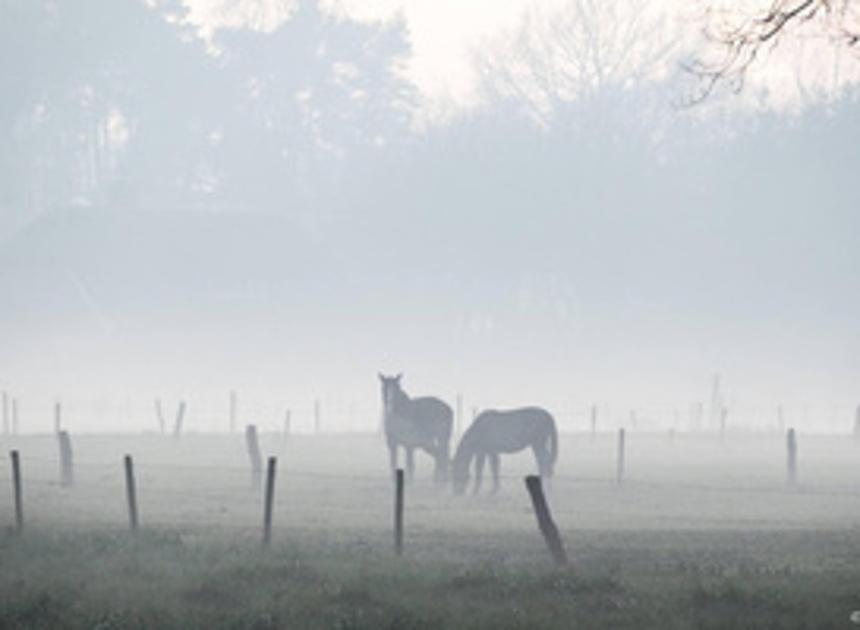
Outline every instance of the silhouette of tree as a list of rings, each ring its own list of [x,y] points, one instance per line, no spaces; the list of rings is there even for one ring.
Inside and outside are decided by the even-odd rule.
[[[698,102],[710,96],[718,85],[725,84],[738,93],[743,87],[748,70],[768,52],[776,48],[784,39],[810,36],[828,39],[833,45],[856,50],[860,45],[860,9],[856,0],[773,0],[765,10],[742,8],[731,9],[711,7],[706,14],[705,37],[709,44],[706,57],[696,58],[683,67],[699,80],[699,90],[692,100]]]
[[[364,155],[399,143],[408,134],[416,93],[400,71],[409,49],[402,20],[384,24],[361,24],[324,13],[316,0],[302,0],[278,28],[269,33],[249,30],[227,30],[216,35],[216,45],[223,50],[223,67],[236,90],[228,118],[224,121],[223,138],[219,155],[227,195],[260,206],[281,206],[311,199],[340,178],[349,168],[361,166]]]

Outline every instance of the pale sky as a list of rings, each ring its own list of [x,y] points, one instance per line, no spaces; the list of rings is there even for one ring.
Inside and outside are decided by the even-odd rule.
[[[604,49],[613,52],[623,49],[624,41],[607,42],[633,36],[640,50],[651,50],[675,39],[678,45],[665,55],[658,75],[677,70],[680,52],[695,49],[701,42],[703,7],[715,5],[704,0],[618,0],[612,3],[562,0],[390,0],[322,0],[322,4],[333,13],[364,21],[387,20],[402,14],[408,27],[413,53],[407,65],[408,76],[419,89],[425,100],[425,114],[432,118],[442,118],[452,113],[478,104],[474,58],[490,50],[504,50],[504,39],[514,37],[524,17],[530,16],[536,29],[535,38],[539,41],[542,33],[559,21],[560,11],[567,8],[573,24],[584,31],[591,25],[579,26],[575,11],[606,23],[598,29]],[[849,58],[850,52],[835,49],[817,33],[806,33],[800,38],[782,42],[777,49],[766,53],[767,70],[750,72],[747,90],[733,103],[756,109],[793,110],[801,103],[837,98],[842,92],[840,88],[860,81],[860,65]],[[205,38],[221,27],[247,27],[265,30],[274,29],[288,14],[295,0],[183,0],[190,10],[190,18]],[[754,2],[744,0],[735,4],[748,10]],[[768,5],[769,1],[756,0],[761,5]]]

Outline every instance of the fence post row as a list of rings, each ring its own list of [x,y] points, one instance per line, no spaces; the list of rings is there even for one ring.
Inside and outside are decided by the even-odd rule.
[[[404,494],[404,472],[402,468],[397,468],[395,478],[395,499],[394,522],[394,542],[395,552],[397,556],[401,556],[403,549]]]
[[[557,527],[554,522],[544,495],[540,476],[530,475],[525,478],[525,483],[530,496],[539,527],[548,549],[557,565],[562,566],[567,565],[569,561]]]
[[[263,545],[265,547],[270,546],[271,538],[274,492],[277,461],[277,457],[269,457],[267,464],[267,471],[264,501]]]
[[[62,430],[57,433],[58,438],[60,458],[60,470],[61,484],[64,486],[70,486],[74,484],[73,458],[73,454],[70,437],[68,431]]]
[[[12,469],[12,475],[14,498],[16,532],[20,533],[23,528],[23,511],[22,488],[19,451],[13,449],[10,454]]]
[[[247,425],[245,433],[246,440],[246,444],[251,466],[251,480],[252,488],[256,489],[260,487],[261,483],[262,469],[262,459],[256,425]]]
[[[129,523],[131,531],[137,531],[138,527],[138,512],[136,494],[136,488],[133,465],[133,460],[131,455],[125,454],[124,461],[127,500],[129,515]]]

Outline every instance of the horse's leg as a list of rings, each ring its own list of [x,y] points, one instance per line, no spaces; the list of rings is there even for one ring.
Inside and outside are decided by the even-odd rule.
[[[484,466],[486,457],[486,453],[481,452],[476,455],[476,472],[475,483],[473,491],[473,494],[478,494],[482,483],[482,479]]]
[[[493,483],[492,494],[496,494],[499,490],[500,486],[500,456],[498,452],[489,453],[489,459],[490,467],[493,477]]]
[[[397,467],[397,445],[395,441],[389,439],[388,443],[390,464],[390,469],[393,478],[395,476]]]
[[[407,479],[411,482],[414,477],[414,448],[410,447],[406,447],[406,455],[407,475]]]

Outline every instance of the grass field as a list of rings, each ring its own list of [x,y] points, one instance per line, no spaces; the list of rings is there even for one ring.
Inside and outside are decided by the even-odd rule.
[[[351,628],[851,628],[850,613],[860,606],[860,450],[849,437],[799,436],[799,482],[787,488],[784,437],[776,435],[676,436],[628,433],[626,483],[615,484],[615,436],[563,436],[557,474],[549,489],[549,500],[573,563],[568,569],[554,569],[540,537],[521,477],[534,467],[526,454],[503,459],[503,489],[497,496],[455,497],[431,484],[431,462],[419,458],[418,479],[406,490],[406,541],[404,558],[392,554],[392,491],[384,445],[376,435],[262,437],[263,454],[279,456],[272,548],[261,549],[262,491],[252,490],[243,437],[190,435],[176,441],[158,436],[73,436],[76,484],[71,488],[60,487],[55,436],[28,436],[5,441],[4,454],[13,447],[21,452],[24,483],[25,531],[14,535],[9,461],[0,461],[0,514],[7,528],[0,549],[0,627]],[[126,452],[135,456],[141,529],[135,536],[128,531],[121,457]]]

